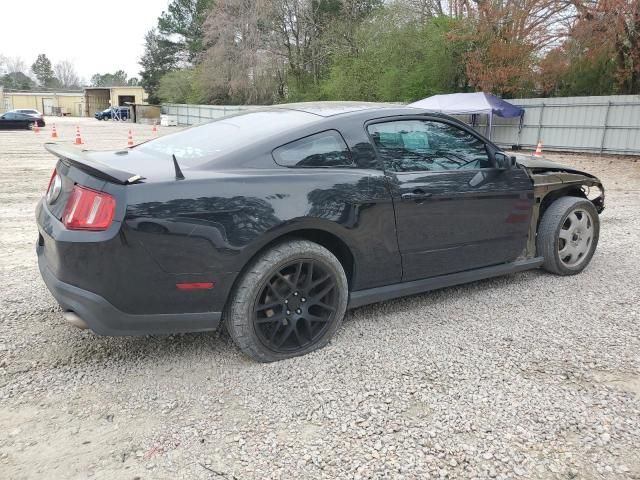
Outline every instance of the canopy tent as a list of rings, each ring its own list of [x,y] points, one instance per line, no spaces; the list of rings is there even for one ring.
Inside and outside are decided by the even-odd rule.
[[[494,114],[501,117],[512,118],[519,117],[521,124],[524,113],[524,109],[509,103],[491,94],[480,92],[475,93],[461,93],[441,95],[437,95],[411,103],[407,106],[426,109],[452,115],[470,114],[471,115],[484,114],[488,115],[489,137],[491,137]]]

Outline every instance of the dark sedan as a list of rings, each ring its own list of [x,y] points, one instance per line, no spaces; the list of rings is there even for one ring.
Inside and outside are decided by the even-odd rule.
[[[40,127],[44,127],[46,124],[43,118],[39,118],[33,115],[14,112],[8,112],[0,115],[0,129],[33,129],[36,124]]]
[[[113,119],[126,120],[129,118],[129,107],[118,107],[116,108],[109,108],[95,113],[94,116],[97,120],[109,120]]]
[[[451,117],[415,108],[361,103],[290,104],[247,112],[162,137],[129,149],[112,152],[91,152],[50,144],[46,148],[59,158],[47,191],[36,210],[39,233],[37,251],[41,275],[71,323],[103,335],[128,335],[216,330],[222,322],[241,350],[258,361],[273,361],[304,354],[327,344],[342,322],[346,309],[448,286],[540,267],[559,275],[577,274],[590,263],[599,238],[599,213],[604,209],[604,190],[597,177],[541,159],[511,157],[478,133]]]

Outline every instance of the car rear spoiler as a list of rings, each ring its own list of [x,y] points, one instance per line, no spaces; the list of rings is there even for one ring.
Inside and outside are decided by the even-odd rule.
[[[91,175],[110,182],[124,185],[136,183],[144,178],[139,175],[114,168],[106,164],[93,160],[88,156],[86,151],[79,150],[75,148],[54,143],[45,143],[45,149],[59,158],[66,163],[69,163]]]

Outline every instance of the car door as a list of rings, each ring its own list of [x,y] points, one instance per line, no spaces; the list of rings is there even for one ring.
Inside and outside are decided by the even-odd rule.
[[[13,128],[19,129],[28,128],[28,126],[31,122],[38,121],[35,118],[25,114],[15,113],[13,123]]]
[[[15,118],[14,120],[15,114],[10,112],[9,112],[7,113],[6,113],[0,117],[0,128],[5,129],[10,129],[15,128]]]
[[[367,123],[367,129],[381,158],[393,200],[396,219],[396,228],[403,269],[403,281],[407,281],[463,271],[513,261],[524,251],[527,242],[533,199],[533,185],[526,172],[519,168],[496,168],[493,152],[494,148],[474,132],[455,123],[436,117],[402,117]]]

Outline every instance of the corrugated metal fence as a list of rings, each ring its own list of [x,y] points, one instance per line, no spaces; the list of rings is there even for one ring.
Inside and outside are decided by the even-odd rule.
[[[501,145],[519,145],[524,148],[534,148],[540,140],[546,150],[573,151],[581,151],[597,153],[640,154],[640,95],[623,95],[617,96],[564,97],[550,98],[516,99],[508,101],[526,109],[521,130],[518,119],[505,119],[494,117],[493,141]]]
[[[509,147],[515,145],[527,149],[533,149],[540,140],[546,150],[571,151],[580,151],[597,153],[640,154],[640,95],[623,95],[617,96],[566,97],[548,98],[516,99],[508,101],[525,109],[525,113],[521,127],[518,119],[504,119],[494,116],[493,140],[500,145]],[[208,121],[255,107],[247,106],[220,106],[164,104],[162,108],[162,113],[177,115],[179,125],[191,125]],[[486,119],[482,119],[476,128],[482,133],[486,133]],[[469,116],[462,119],[468,122]]]
[[[210,105],[169,104],[162,104],[161,109],[161,113],[176,116],[179,125],[193,125],[208,122],[212,120],[254,108],[256,108],[251,106],[232,106]]]

